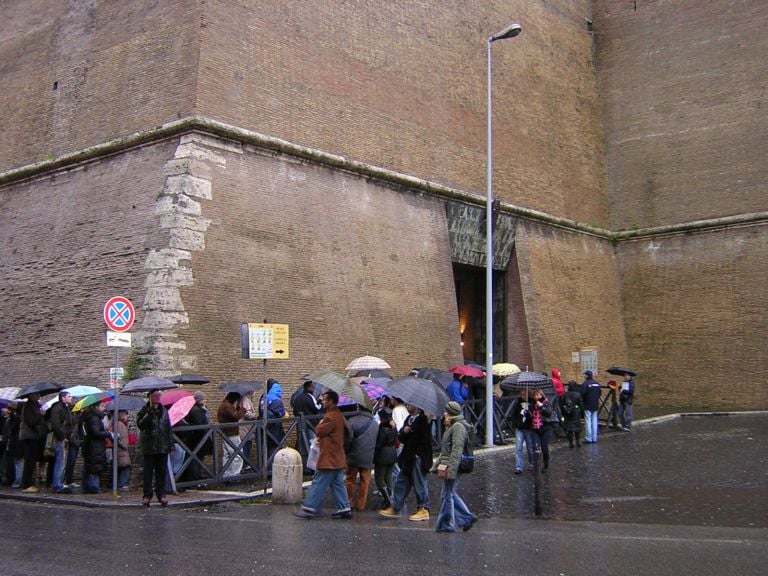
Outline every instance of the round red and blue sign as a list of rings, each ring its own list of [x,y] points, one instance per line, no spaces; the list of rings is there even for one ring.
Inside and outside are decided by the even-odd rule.
[[[117,296],[109,299],[105,305],[103,311],[104,320],[110,330],[117,332],[125,332],[129,330],[133,324],[135,319],[135,311],[133,305],[127,298],[121,296]]]

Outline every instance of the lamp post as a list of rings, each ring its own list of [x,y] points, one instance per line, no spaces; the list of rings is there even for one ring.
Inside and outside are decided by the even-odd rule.
[[[493,446],[493,377],[492,371],[493,361],[493,152],[492,129],[492,43],[496,41],[516,37],[522,30],[520,23],[513,23],[497,33],[489,37],[487,41],[487,192],[486,215],[486,358],[486,417],[485,421],[486,435],[485,442],[487,446]]]

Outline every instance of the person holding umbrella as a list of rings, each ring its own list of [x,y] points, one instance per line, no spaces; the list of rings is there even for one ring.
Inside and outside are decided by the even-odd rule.
[[[166,507],[168,503],[166,496],[167,457],[173,447],[171,424],[167,409],[160,403],[162,392],[158,389],[153,389],[148,394],[149,400],[137,415],[136,419],[138,428],[141,432],[140,439],[140,446],[143,457],[143,506],[149,507],[152,499],[153,490],[152,483],[154,477],[154,489],[158,500],[162,507]]]
[[[633,402],[635,386],[633,380],[634,373],[626,370],[623,375],[624,379],[619,396],[619,419],[623,430],[630,432],[633,418]]]

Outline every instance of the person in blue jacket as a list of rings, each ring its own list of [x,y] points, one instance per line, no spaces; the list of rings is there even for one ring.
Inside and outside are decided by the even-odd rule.
[[[446,392],[451,400],[456,402],[462,406],[469,396],[469,389],[468,384],[464,382],[463,378],[459,374],[454,374],[453,379],[446,389]]]

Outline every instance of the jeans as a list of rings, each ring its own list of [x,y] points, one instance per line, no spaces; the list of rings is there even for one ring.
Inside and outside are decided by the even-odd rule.
[[[590,443],[597,442],[598,438],[598,417],[599,411],[593,411],[585,410],[585,442]]]
[[[411,473],[409,474],[402,470],[397,474],[393,490],[392,507],[395,512],[400,512],[412,487],[416,494],[417,507],[429,509],[429,491],[426,477],[422,469],[421,459],[417,456],[414,461]]]
[[[85,493],[93,493],[91,494],[99,493],[100,489],[100,474],[96,473],[89,473],[83,466],[82,475],[82,491]]]
[[[69,441],[67,452],[67,458],[65,468],[64,483],[68,485],[74,483],[74,472],[79,450],[79,446]]]
[[[477,520],[477,516],[473,515],[457,492],[458,479],[444,479],[441,497],[441,505],[435,528],[439,532],[455,532],[458,527],[464,527],[472,524]]]
[[[131,470],[131,466],[125,466],[123,467],[118,467],[118,489],[128,488],[129,484]]]
[[[515,429],[516,447],[516,471],[521,471],[524,469],[523,450],[523,443],[525,443],[528,459],[529,466],[533,466],[534,460],[534,448],[530,430],[525,430]]]
[[[534,445],[534,449],[540,449],[542,453],[544,468],[548,467],[549,461],[549,442],[552,431],[549,426],[544,426],[543,428],[531,431],[531,436]]]
[[[621,402],[619,409],[619,417],[621,424],[624,428],[631,429],[631,426],[633,418],[633,405],[626,402]]]
[[[303,509],[308,513],[316,514],[322,505],[325,494],[330,487],[336,507],[336,512],[345,512],[350,510],[347,492],[345,484],[345,469],[322,469],[316,471],[303,503]]]
[[[22,479],[23,471],[23,466],[24,462],[23,458],[14,458],[14,468],[15,474],[13,483],[11,487],[14,488],[20,488]]]
[[[67,460],[67,447],[63,440],[56,440],[54,446],[54,459],[53,470],[52,487],[55,492],[61,491],[64,487],[64,479]]]

